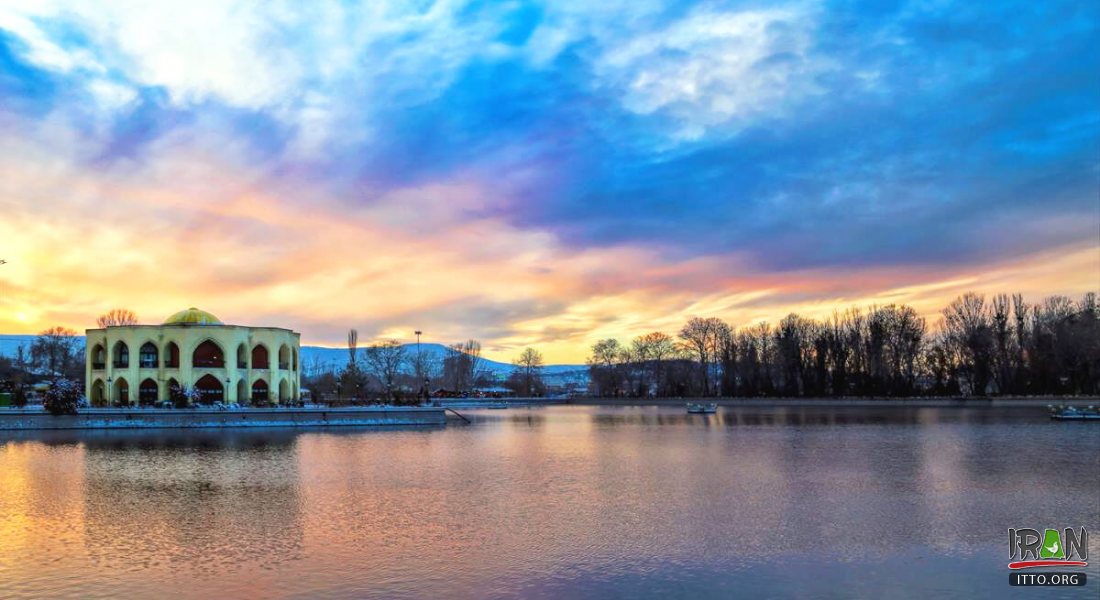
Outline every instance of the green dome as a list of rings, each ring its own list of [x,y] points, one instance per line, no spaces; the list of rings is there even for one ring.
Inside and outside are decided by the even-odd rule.
[[[210,313],[194,307],[174,313],[164,321],[164,325],[221,325],[222,323],[217,317]]]

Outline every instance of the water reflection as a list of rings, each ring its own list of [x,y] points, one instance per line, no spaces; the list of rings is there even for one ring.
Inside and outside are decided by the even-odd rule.
[[[831,582],[860,595],[1003,597],[1020,593],[1005,586],[1003,534],[1008,527],[1067,523],[1099,528],[1100,438],[1088,429],[1051,423],[1039,412],[962,409],[855,409],[724,407],[714,416],[687,415],[682,408],[556,407],[468,412],[475,424],[438,430],[240,430],[125,432],[39,432],[0,439],[0,578],[5,596],[110,597],[258,597],[572,597],[606,595],[649,597],[727,597],[733,593],[807,597],[822,596]],[[1090,552],[1100,553],[1100,536],[1091,537]],[[1018,453],[1020,446],[1057,451]]]
[[[174,568],[192,561],[219,572],[232,571],[245,560],[261,568],[272,568],[299,555],[302,535],[297,461],[291,459],[295,451],[293,439],[270,440],[261,438],[244,445],[237,443],[219,446],[208,439],[198,439],[194,447],[186,448],[177,439],[163,444],[145,442],[110,446],[89,454],[84,463],[85,549],[95,569],[145,569],[163,566]]]

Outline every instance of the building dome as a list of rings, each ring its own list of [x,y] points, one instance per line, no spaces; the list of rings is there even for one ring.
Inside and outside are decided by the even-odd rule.
[[[222,323],[217,317],[210,313],[194,307],[174,313],[164,321],[164,325],[221,325]]]

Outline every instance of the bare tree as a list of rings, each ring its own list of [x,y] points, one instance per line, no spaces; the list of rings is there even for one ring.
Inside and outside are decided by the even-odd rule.
[[[702,377],[704,395],[710,395],[711,391],[709,366],[713,356],[715,356],[719,333],[725,324],[718,318],[705,318],[693,317],[683,326],[678,335],[693,352],[698,360]]]
[[[441,376],[442,366],[442,361],[439,353],[429,352],[425,352],[411,357],[411,361],[413,364],[413,370],[418,380],[418,385],[425,380],[432,380]]]
[[[1029,342],[1027,334],[1029,313],[1030,307],[1024,300],[1021,294],[1014,294],[1012,298],[1013,306],[1013,315],[1015,322],[1016,344],[1014,392],[1019,392],[1025,390],[1027,386],[1027,378],[1025,366],[1027,362],[1026,351]]]
[[[514,360],[513,364],[516,368],[514,375],[522,386],[522,393],[528,397],[542,391],[543,387],[541,376],[544,363],[542,353],[532,348],[525,348],[518,358]]]
[[[347,336],[348,362],[336,377],[336,392],[339,399],[349,398],[356,402],[361,398],[366,380],[359,366],[358,347],[358,332],[354,328],[349,330]]]
[[[943,328],[949,343],[953,345],[961,360],[961,367],[967,378],[973,395],[985,395],[991,376],[991,366],[993,350],[993,336],[989,317],[985,309],[985,300],[984,296],[969,292],[957,298],[943,310],[944,319]]]
[[[130,310],[121,308],[115,308],[98,317],[96,322],[99,328],[105,328],[111,326],[121,326],[134,325],[138,324],[138,320],[136,314]]]
[[[1008,294],[998,294],[992,297],[991,309],[993,331],[996,347],[994,357],[995,367],[992,372],[998,393],[1004,393],[1010,389],[1015,378],[1013,373],[1014,359],[1012,332],[1010,325],[1010,306]]]
[[[349,355],[349,366],[353,366],[357,364],[358,360],[357,352],[358,346],[358,333],[356,329],[349,329],[347,336],[347,344]]]
[[[397,340],[389,340],[384,342],[374,344],[367,348],[365,360],[368,371],[379,380],[388,392],[392,391],[395,380],[406,363],[406,351],[403,345]]]
[[[57,326],[41,331],[30,347],[30,363],[37,370],[46,372],[53,376],[70,374],[74,371],[80,356],[79,345],[75,330]]]
[[[590,383],[595,389],[595,394],[599,396],[617,396],[621,390],[621,379],[618,367],[618,361],[622,351],[622,347],[619,341],[612,338],[600,340],[592,346],[592,355],[587,359],[590,375]]]
[[[479,341],[472,339],[468,339],[462,346],[462,352],[465,354],[467,362],[468,376],[471,385],[477,385],[478,381],[483,376],[483,360],[481,355],[482,347]]]
[[[464,342],[453,344],[447,348],[447,352],[443,362],[443,375],[446,386],[457,391],[467,391],[473,388],[482,374],[481,344],[476,340],[471,339]]]
[[[716,365],[720,367],[719,386],[719,395],[734,396],[737,388],[736,366],[737,356],[737,337],[731,327],[723,323],[717,333],[715,360]]]
[[[665,362],[675,355],[675,342],[671,336],[662,332],[654,332],[644,335],[640,338],[645,346],[653,364],[652,375],[656,393],[660,394],[664,384],[666,367]]]

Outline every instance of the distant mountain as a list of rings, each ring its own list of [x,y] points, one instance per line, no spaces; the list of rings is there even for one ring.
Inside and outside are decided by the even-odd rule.
[[[329,348],[313,346],[302,346],[301,351],[303,369],[340,369],[348,362],[348,350],[344,348]],[[571,383],[586,385],[588,378],[588,369],[586,365],[546,365],[543,370],[543,379],[549,385],[560,385]],[[514,365],[482,358],[478,370],[486,371],[500,383],[513,372]],[[421,343],[419,351],[431,360],[442,361],[448,351],[445,345],[433,343]],[[404,348],[411,359],[417,352],[417,344],[405,344]],[[361,347],[358,352],[361,359],[365,353],[365,348]]]
[[[303,346],[301,350],[303,366],[308,367],[313,365],[342,367],[348,360],[348,348],[331,348],[312,346]],[[422,343],[419,350],[423,356],[440,361],[445,357],[448,351],[447,347],[441,344],[431,343]],[[483,357],[479,368],[506,376],[515,368],[511,364],[491,360]],[[550,375],[580,370],[588,371],[586,365],[547,365],[544,369],[544,374]],[[413,343],[404,345],[407,355],[411,358],[417,353],[417,345]],[[359,347],[359,358],[365,357],[365,347]]]
[[[12,335],[0,334],[0,356],[14,357],[17,353],[17,349],[20,345],[24,346],[24,353],[29,352],[30,346],[36,336],[32,335]]]
[[[301,359],[304,370],[329,368],[338,369],[347,363],[348,353],[347,348],[332,348],[313,346],[301,346]],[[586,365],[548,365],[543,369],[544,377],[548,384],[581,383],[587,382],[588,372]],[[24,352],[28,352],[36,336],[32,335],[14,335],[0,334],[0,356],[14,357],[20,344],[24,347]],[[514,367],[510,364],[482,358],[479,368],[491,373],[495,379],[502,381],[511,373]],[[420,352],[425,356],[440,360],[446,355],[447,349],[444,345],[432,343],[421,343]],[[417,351],[417,344],[404,344],[408,356],[413,357]],[[361,347],[358,355],[363,358],[365,349]]]

